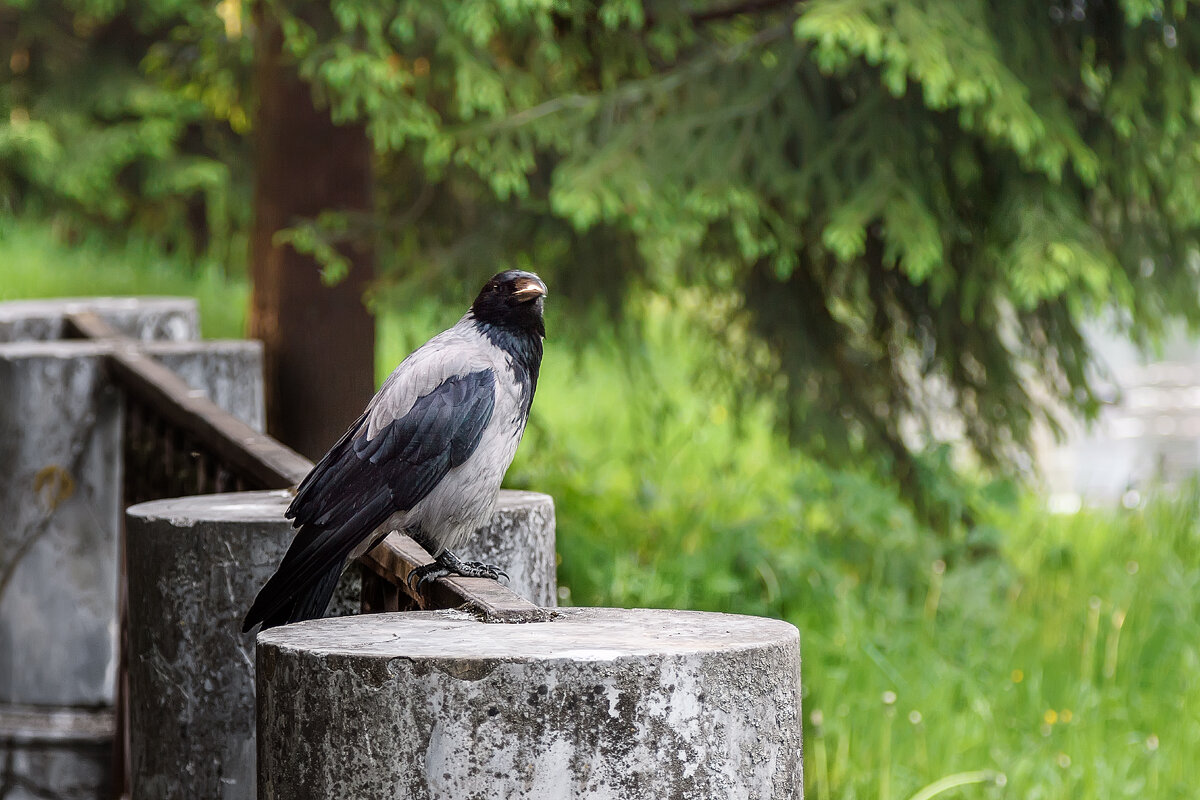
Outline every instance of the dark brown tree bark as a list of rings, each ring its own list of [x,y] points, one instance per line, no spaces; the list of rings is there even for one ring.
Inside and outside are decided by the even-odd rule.
[[[373,250],[369,243],[359,243],[342,251],[352,264],[348,276],[331,287],[323,284],[317,261],[273,240],[276,232],[324,210],[367,212],[372,206],[372,150],[362,125],[334,125],[327,111],[314,107],[311,90],[281,53],[281,35],[269,14],[258,14],[255,85],[257,92],[254,220],[251,237],[252,303],[248,334],[264,341],[269,433],[306,456],[318,459],[354,420],[374,391],[374,321],[362,300],[373,271]]]

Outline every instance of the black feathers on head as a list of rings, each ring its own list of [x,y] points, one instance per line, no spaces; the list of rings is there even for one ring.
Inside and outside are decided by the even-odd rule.
[[[535,273],[518,270],[509,270],[497,274],[485,284],[471,307],[472,316],[479,322],[514,333],[533,334],[545,338],[545,331],[543,313],[545,296],[547,292],[545,285]]]

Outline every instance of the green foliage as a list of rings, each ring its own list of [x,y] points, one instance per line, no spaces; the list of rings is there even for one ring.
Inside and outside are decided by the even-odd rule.
[[[736,5],[525,0],[276,2],[207,6],[163,0],[149,5],[63,0],[45,7],[3,6],[0,20],[16,22],[0,96],[0,193],[10,205],[29,204],[156,233],[178,244],[202,228],[236,258],[246,210],[247,77],[252,33],[280,29],[285,53],[336,121],[362,121],[377,148],[378,209],[368,220],[332,215],[297,221],[281,240],[327,261],[329,281],[341,273],[337,245],[349,238],[374,238],[386,278],[377,295],[439,286],[449,293],[502,265],[533,267],[546,274],[561,301],[588,309],[598,294],[618,309],[640,288],[708,287],[728,299],[711,313],[745,312],[747,330],[768,348],[740,388],[766,398],[782,388],[781,422],[807,455],[895,480],[923,518],[947,530],[970,518],[938,460],[949,443],[973,465],[1010,470],[1026,465],[1033,430],[1059,425],[1053,408],[1087,415],[1097,411],[1096,372],[1080,325],[1100,314],[1114,319],[1141,343],[1151,342],[1172,316],[1200,326],[1200,105],[1200,35],[1193,2],[1146,0],[1084,4],[942,0],[824,0]]]
[[[595,339],[582,353],[550,350],[532,426],[509,479],[514,486],[552,492],[558,505],[560,577],[571,604],[694,608],[781,616],[801,628],[804,667],[805,769],[808,797],[908,797],[948,776],[978,780],[977,797],[1184,797],[1190,792],[1192,754],[1200,744],[1200,720],[1178,710],[1200,702],[1196,585],[1200,577],[1200,490],[1130,511],[1051,516],[1032,498],[1018,505],[1005,486],[992,487],[974,506],[987,509],[968,539],[938,546],[892,489],[859,472],[830,469],[785,447],[773,434],[768,407],[726,414],[737,394],[715,392],[705,379],[708,346],[683,308],[654,300],[616,333]],[[633,366],[623,366],[615,354],[639,346]]]
[[[241,261],[247,215],[245,169],[238,169],[245,149],[224,123],[225,118],[245,129],[245,115],[200,82],[186,82],[174,60],[191,62],[188,75],[205,72],[208,84],[229,80],[210,53],[218,19],[192,4],[158,3],[151,9],[125,10],[124,3],[67,0],[47,4],[0,3],[0,117],[0,208],[53,214],[75,230],[135,230],[168,246]]]
[[[1035,2],[1002,5],[954,0],[829,0],[762,6],[743,14],[657,3],[651,18],[637,5],[512,2],[375,4],[345,0],[328,19],[304,6],[280,7],[291,51],[338,118],[366,120],[384,165],[411,178],[383,199],[385,209],[402,209],[432,233],[406,233],[396,249],[444,269],[490,257],[501,263],[533,263],[554,277],[591,268],[578,236],[598,234],[622,253],[605,266],[661,289],[697,284],[734,289],[775,358],[758,383],[774,388],[779,368],[787,375],[788,421],[793,440],[834,463],[865,463],[897,478],[930,519],[942,513],[924,489],[921,449],[944,440],[968,445],[986,466],[1020,465],[1036,424],[1058,425],[1044,397],[1087,415],[1099,408],[1082,322],[1110,312],[1139,340],[1149,341],[1172,314],[1200,324],[1196,295],[1200,246],[1197,81],[1198,28],[1185,24],[1193,3],[1110,3],[1067,8]],[[483,250],[437,246],[495,214],[525,237],[499,236]],[[556,257],[545,259],[548,239],[560,243]]]

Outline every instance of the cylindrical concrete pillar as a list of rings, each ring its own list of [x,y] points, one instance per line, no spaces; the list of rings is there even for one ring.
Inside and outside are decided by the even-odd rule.
[[[200,496],[143,503],[127,510],[127,549],[132,786],[134,800],[209,797],[252,798],[254,782],[254,635],[241,633],[241,620],[256,594],[276,568],[295,532],[283,515],[291,499],[289,492],[273,491]],[[528,492],[504,492],[493,520],[475,535],[461,555],[495,561],[509,572],[515,592],[552,606],[555,591],[553,502],[547,495]],[[353,611],[353,604],[343,600],[335,613]],[[354,583],[349,571],[343,583]]]
[[[552,622],[515,625],[485,624],[460,611],[415,612],[320,620],[269,630],[258,638],[259,797],[263,800],[314,800],[328,798],[495,798],[628,800],[669,798],[781,800],[803,796],[798,634],[794,626],[776,620],[699,612],[571,608],[559,611]]]
[[[254,635],[241,633],[242,618],[259,588],[273,572],[295,533],[283,514],[290,498],[285,491],[198,496],[145,503],[129,507],[126,518],[128,591],[131,782],[133,800],[171,800],[175,798],[253,798],[255,782]]]
[[[476,560],[499,566],[506,571],[509,577],[507,584],[512,591],[539,606],[553,608],[557,603],[555,512],[553,500],[549,495],[535,492],[505,490],[500,493],[495,513],[489,523],[476,531],[456,554],[465,560]]]

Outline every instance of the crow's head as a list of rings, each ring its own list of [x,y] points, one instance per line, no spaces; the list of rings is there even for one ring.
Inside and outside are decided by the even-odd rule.
[[[544,298],[547,293],[546,286],[535,273],[517,270],[509,270],[497,274],[485,284],[471,307],[472,314],[476,320],[513,331],[535,332],[544,338],[545,332],[543,316]]]

